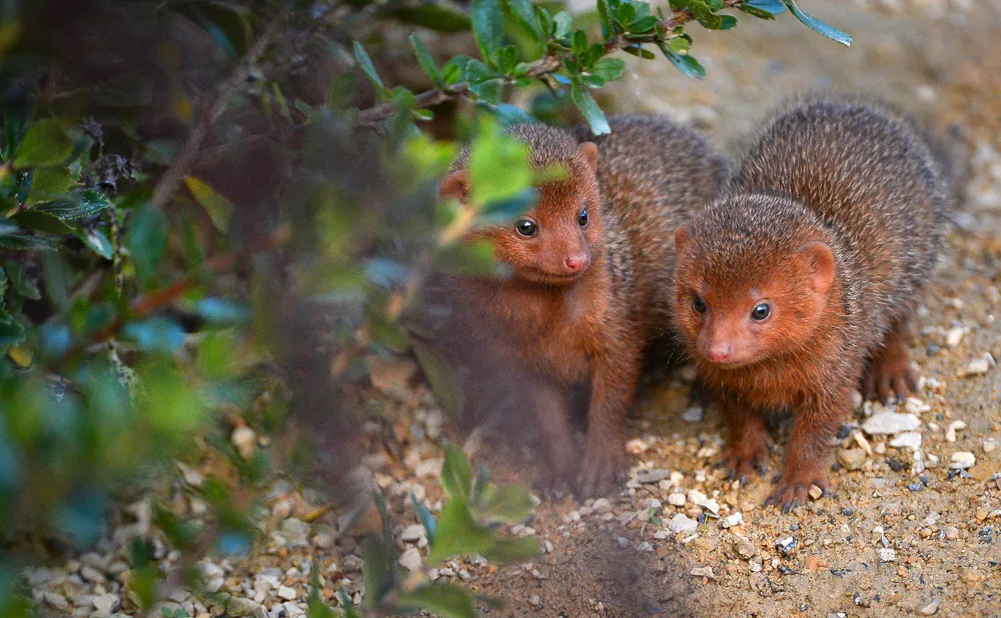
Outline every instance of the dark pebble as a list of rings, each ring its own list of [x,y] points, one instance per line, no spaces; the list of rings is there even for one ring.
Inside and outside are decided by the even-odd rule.
[[[907,485],[908,489],[913,492],[918,492],[924,490],[924,485],[919,482],[914,482]]]
[[[842,514],[846,516],[850,516],[854,515],[854,509],[850,507],[846,507],[841,510]]]

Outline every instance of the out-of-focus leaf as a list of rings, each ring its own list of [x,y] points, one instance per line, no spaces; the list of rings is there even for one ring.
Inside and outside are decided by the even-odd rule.
[[[200,179],[193,176],[186,176],[184,180],[187,187],[194,197],[205,209],[212,221],[214,226],[220,231],[225,233],[228,229],[234,208],[233,204],[224,196]]]
[[[471,0],[471,16],[474,37],[484,59],[492,58],[494,51],[501,47],[504,31],[504,21],[502,8],[499,0]]]
[[[216,298],[207,298],[198,302],[195,307],[196,312],[208,323],[216,326],[238,324],[247,322],[251,317],[249,308],[242,304],[230,299]]]
[[[721,16],[721,21],[720,30],[728,30],[733,28],[737,26],[737,20],[735,17],[728,15]]]
[[[541,27],[532,3],[528,0],[505,0],[505,4],[510,12],[517,20],[531,35],[535,42],[544,43],[549,33],[543,34]]]
[[[67,192],[74,181],[68,169],[59,166],[36,167],[33,172],[32,187],[27,201],[29,205],[52,198]]]
[[[425,535],[429,543],[433,544],[436,536],[437,528],[436,520],[431,512],[418,501],[412,490],[410,496],[411,501],[419,520],[425,530]]]
[[[124,336],[134,341],[141,347],[150,351],[173,353],[180,349],[184,344],[185,334],[181,326],[172,320],[159,317],[155,317],[144,321],[127,323],[123,329]]]
[[[553,38],[560,39],[568,35],[573,23],[573,19],[570,13],[566,11],[561,11],[553,17],[554,25]]]
[[[12,315],[0,310],[0,354],[4,354],[9,349],[25,340],[25,331],[23,326]]]
[[[48,298],[62,311],[67,311],[70,306],[70,289],[76,274],[60,253],[56,252],[46,252],[41,255],[43,270],[43,281]]]
[[[610,133],[611,129],[603,112],[578,77],[574,79],[572,83],[571,96],[572,100],[584,116],[588,123],[593,134],[597,136]]]
[[[127,243],[138,275],[144,281],[150,280],[166,248],[167,238],[167,221],[164,214],[150,205],[146,205],[135,211],[132,215],[127,236]]]
[[[149,78],[134,74],[126,74],[115,77],[93,87],[91,91],[94,100],[103,105],[110,107],[135,107],[149,105],[153,99],[153,83]]]
[[[508,199],[491,202],[488,207],[482,210],[476,221],[477,226],[494,225],[511,222],[518,216],[529,212],[535,204],[538,196],[537,190],[531,187]]]
[[[437,82],[439,78],[439,70],[437,64],[424,43],[417,34],[412,33],[409,38],[412,45],[419,64],[424,72],[433,82]]]
[[[495,106],[490,106],[484,105],[483,107],[488,110],[499,120],[502,125],[521,124],[530,124],[540,122],[535,117],[521,109],[513,105],[505,103],[501,103]]]
[[[851,46],[852,38],[848,34],[821,21],[801,10],[796,4],[794,0],[782,0],[791,13],[802,23],[816,32],[845,46]]]
[[[399,604],[402,608],[422,609],[445,618],[476,618],[477,614],[473,601],[472,595],[459,585],[443,583],[445,584],[426,584],[413,591],[400,595]]]
[[[59,164],[71,154],[73,147],[73,141],[66,133],[58,120],[52,119],[44,119],[35,122],[30,125],[15,154],[15,165],[20,168]]]
[[[503,79],[496,78],[469,85],[469,90],[475,94],[480,101],[492,104],[497,104],[500,100],[503,83]]]
[[[411,336],[410,341],[419,364],[428,380],[435,395],[442,408],[452,419],[458,419],[464,404],[464,394],[454,371],[446,358],[433,346]]]
[[[390,15],[402,22],[420,26],[443,33],[456,33],[468,31],[471,27],[471,21],[468,15],[443,3],[431,2],[426,2],[415,5],[406,5],[394,6],[388,9]]]
[[[72,228],[61,219],[47,212],[35,210],[26,210],[14,214],[9,218],[21,226],[32,230],[61,235],[72,233]]]
[[[525,488],[518,485],[508,485],[501,488],[491,494],[483,510],[490,520],[511,524],[516,524],[521,522],[531,514],[534,503],[530,494]]]
[[[592,71],[596,75],[608,82],[619,79],[624,72],[626,65],[624,61],[618,58],[605,58],[595,64]]]
[[[481,206],[511,198],[519,194],[532,185],[532,176],[529,161],[529,150],[525,144],[507,135],[494,122],[484,119],[477,139],[472,147],[469,160],[469,171],[471,187],[470,199],[472,203]]]
[[[508,564],[526,562],[536,558],[541,554],[537,541],[531,537],[521,537],[523,538],[501,539],[479,553],[485,558],[498,564]]]
[[[366,75],[381,92],[386,89],[374,66],[370,57],[365,49],[357,40],[353,42],[354,55],[360,67]]]
[[[40,291],[36,284],[27,274],[19,263],[9,259],[4,265],[4,269],[10,281],[12,287],[17,293],[26,298],[33,300],[39,300],[41,297]]]
[[[101,230],[94,228],[80,228],[77,232],[77,236],[82,240],[87,247],[102,257],[109,260],[113,258],[114,254],[114,249],[109,239]]]
[[[445,461],[442,468],[441,475],[442,486],[451,497],[466,501],[471,486],[472,474],[470,462],[461,449],[453,443],[447,443],[445,447]]]
[[[0,248],[5,249],[24,251],[50,251],[57,249],[57,244],[52,240],[42,237],[22,235],[0,235]]]
[[[464,501],[460,499],[454,498],[446,503],[439,517],[436,541],[427,556],[427,562],[429,566],[435,566],[451,556],[474,554],[486,555],[483,553],[494,545],[495,541],[489,531],[473,520]]]

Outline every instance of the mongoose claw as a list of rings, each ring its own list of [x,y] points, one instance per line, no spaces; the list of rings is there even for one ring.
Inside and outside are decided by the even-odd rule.
[[[784,475],[777,482],[776,486],[765,502],[765,506],[772,505],[780,508],[783,514],[789,513],[798,506],[807,504],[809,497],[809,489],[811,485],[816,485],[821,489],[824,495],[828,494],[826,479],[820,478],[811,479],[798,475],[791,479]]]
[[[592,498],[606,494],[612,489],[616,481],[617,462],[611,453],[595,452],[589,449],[585,459],[581,474],[577,484],[577,494],[580,499]]]

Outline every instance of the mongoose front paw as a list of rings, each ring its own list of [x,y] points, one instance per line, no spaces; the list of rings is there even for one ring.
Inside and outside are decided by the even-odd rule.
[[[728,480],[739,480],[742,485],[746,484],[751,477],[757,472],[763,478],[767,469],[766,461],[772,444],[770,439],[753,445],[743,444],[736,446],[729,446],[725,449],[721,462],[721,466],[726,471]]]
[[[618,461],[614,454],[607,450],[597,451],[589,448],[577,485],[577,494],[580,499],[592,498],[606,494],[615,486]]]
[[[772,505],[781,508],[782,513],[788,513],[799,505],[806,504],[809,498],[809,490],[812,484],[818,486],[826,496],[828,487],[826,479],[821,475],[806,474],[802,473],[796,474],[787,472],[778,480],[775,488],[765,502],[765,506]]]
[[[883,403],[902,402],[908,394],[918,392],[918,376],[911,366],[908,352],[895,337],[873,358],[866,372],[863,385],[863,391],[869,399],[875,396]]]

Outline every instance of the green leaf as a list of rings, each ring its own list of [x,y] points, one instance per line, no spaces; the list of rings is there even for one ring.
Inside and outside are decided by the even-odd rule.
[[[737,20],[735,17],[728,15],[722,15],[721,18],[721,23],[720,30],[728,30],[733,28],[737,26]]]
[[[572,49],[575,56],[581,58],[588,52],[588,42],[586,33],[582,30],[578,30],[574,32],[572,43]]]
[[[533,5],[529,0],[505,0],[505,4],[511,13],[517,20],[531,35],[536,42],[545,43],[548,33],[544,35]]]
[[[471,27],[471,20],[467,14],[446,4],[434,2],[424,2],[413,6],[402,5],[388,8],[389,13],[399,21],[427,28],[438,32],[449,33],[457,33],[469,31]]]
[[[424,72],[433,82],[437,83],[439,78],[439,70],[435,61],[426,46],[417,34],[412,33],[409,38],[414,50],[419,64]]]
[[[782,0],[785,5],[796,18],[798,20],[805,25],[816,32],[841,44],[847,46],[851,45],[852,39],[849,35],[815,18],[801,10],[796,4],[794,0]]]
[[[532,185],[532,175],[529,163],[529,149],[524,143],[511,137],[505,133],[490,119],[484,118],[477,138],[472,147],[468,165],[471,189],[470,201],[477,206],[482,207],[514,197]]]
[[[629,54],[646,59],[653,59],[656,57],[655,54],[648,50],[643,48],[639,45],[635,45],[626,47],[622,50]]]
[[[609,6],[608,0],[597,0],[597,10],[601,24],[603,37],[607,39],[608,38],[617,31],[614,24]]]
[[[447,583],[443,584],[426,584],[409,593],[400,594],[399,604],[402,608],[411,609],[422,609],[445,618],[476,618],[477,614],[473,601],[472,595],[461,586]]]
[[[659,21],[657,17],[653,16],[647,16],[637,20],[629,25],[628,29],[630,33],[638,34],[650,32],[655,28]]]
[[[216,228],[222,232],[227,233],[234,208],[233,204],[225,197],[199,178],[192,176],[186,176],[184,180],[187,187],[194,197],[205,209]]]
[[[689,77],[696,79],[701,79],[705,77],[705,70],[699,62],[692,56],[687,54],[681,55],[674,52],[665,46],[662,50],[667,58],[684,74]]]
[[[379,510],[383,525],[382,534],[372,535],[367,542],[364,556],[363,575],[366,586],[366,592],[365,605],[371,608],[376,607],[385,595],[389,593],[396,585],[397,579],[397,554],[395,542],[391,534],[390,523],[386,510],[384,500],[381,494],[376,494],[376,504]]]
[[[495,51],[500,47],[503,39],[504,29],[503,11],[499,0],[471,0],[471,15],[474,38],[485,60],[490,59]]]
[[[531,514],[534,504],[531,495],[524,487],[517,485],[509,485],[499,489],[492,494],[483,508],[484,512],[490,520],[510,524],[516,524],[522,522]]]
[[[504,79],[496,78],[469,85],[469,90],[475,94],[478,100],[492,104],[496,104],[500,102],[501,95]]]
[[[479,552],[483,557],[498,564],[507,564],[527,562],[538,557],[541,553],[537,541],[531,537],[501,539],[496,541],[491,547]]]
[[[581,81],[589,88],[600,88],[604,87],[606,83],[604,79],[597,75],[592,75],[589,74],[585,75],[581,75]]]
[[[127,243],[139,278],[143,281],[149,281],[152,277],[166,248],[167,240],[167,219],[163,213],[148,204],[135,211],[132,215],[127,237]]]
[[[448,85],[452,85],[461,81],[463,74],[463,67],[455,61],[455,57],[446,63],[442,68],[440,74],[440,78],[443,84]]]
[[[554,27],[553,38],[560,39],[564,37],[569,33],[573,23],[573,19],[570,13],[564,10],[557,13],[554,19]]]
[[[44,251],[55,250],[57,246],[56,242],[47,238],[24,235],[0,235],[0,248],[5,249],[24,251]]]
[[[95,190],[84,190],[71,194],[71,199],[60,199],[35,206],[33,210],[47,213],[65,221],[78,219],[98,214],[110,206],[110,202],[104,194]]]
[[[748,0],[736,7],[758,18],[767,19],[774,19],[774,16],[780,14],[787,9],[781,0]]]
[[[73,184],[74,180],[69,170],[60,166],[47,166],[43,167],[36,167],[33,171],[32,185],[27,202],[29,205],[46,200],[50,200],[59,195],[65,194]]]
[[[6,353],[12,347],[24,341],[26,337],[23,325],[18,322],[15,317],[3,311],[0,311],[0,354]]]
[[[441,473],[441,484],[450,497],[467,500],[472,478],[471,466],[467,458],[460,448],[451,442],[445,445],[445,459]]]
[[[21,168],[57,164],[62,162],[71,154],[73,147],[73,140],[66,134],[59,121],[52,119],[44,119],[31,124],[15,155],[15,166]]]
[[[358,62],[360,67],[366,75],[376,86],[381,92],[386,89],[374,66],[370,57],[362,45],[358,41],[354,41],[353,46],[355,58]]]
[[[4,264],[4,268],[14,290],[20,295],[28,299],[37,300],[41,299],[41,293],[35,282],[25,273],[21,265],[13,260],[9,260]]]
[[[82,228],[77,231],[77,235],[84,244],[93,251],[102,257],[109,260],[113,258],[114,254],[114,249],[108,237],[101,231],[95,228],[89,229]]]
[[[589,124],[592,133],[596,136],[610,133],[610,127],[604,114],[591,95],[578,77],[573,80],[571,92],[571,98],[583,115]]]
[[[15,221],[19,225],[26,228],[38,231],[59,235],[63,235],[72,233],[72,228],[61,219],[49,213],[35,210],[27,210],[16,213],[10,217],[10,221]]]
[[[427,556],[427,564],[434,567],[450,557],[458,555],[481,554],[493,546],[495,542],[489,531],[474,521],[469,512],[468,507],[464,500],[453,497],[444,506],[439,518],[436,540]]]
[[[418,501],[412,490],[410,496],[411,501],[420,522],[425,530],[425,535],[429,543],[433,544],[436,538],[437,526],[436,521],[432,513]]]
[[[626,65],[624,60],[617,58],[606,58],[595,64],[591,72],[600,77],[607,82],[613,81],[619,79],[625,71]]]
[[[619,6],[616,12],[616,20],[624,25],[630,25],[636,18],[636,7],[627,1]]]

